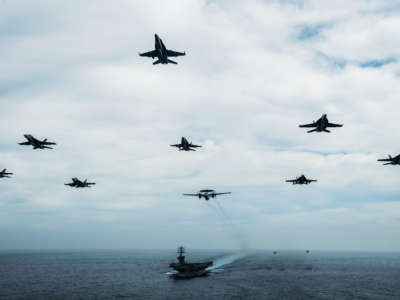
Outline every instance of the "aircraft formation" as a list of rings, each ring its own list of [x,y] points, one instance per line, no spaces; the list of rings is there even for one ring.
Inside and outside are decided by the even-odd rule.
[[[32,146],[32,149],[36,150],[37,149],[52,149],[54,148],[48,146],[56,145],[56,143],[54,142],[48,142],[46,137],[44,140],[40,140],[34,137],[33,135],[29,134],[25,134],[24,136],[27,141],[18,143],[19,145],[26,146]],[[72,183],[68,183],[64,185],[79,188],[90,188],[91,186],[96,184],[97,183],[87,182],[86,178],[84,181],[80,181],[79,179],[75,177],[76,178],[72,178]],[[10,175],[15,175],[12,173],[7,173],[5,169],[0,172],[0,178],[10,178]]]
[[[158,58],[154,65],[161,63],[162,64],[166,64],[171,63],[178,64],[167,57],[185,56],[186,52],[179,52],[168,50],[159,36],[155,33],[155,50],[143,53],[139,53],[140,56],[145,57]],[[332,132],[327,128],[336,128],[343,127],[343,124],[331,123],[328,119],[327,114],[323,114],[318,120],[308,124],[299,125],[300,128],[313,128],[306,132],[309,133],[317,132],[319,133],[324,132],[328,133]],[[190,194],[182,194],[186,196],[195,196],[200,199],[203,198],[207,201],[211,198],[215,197],[218,195],[228,194],[231,192],[223,193],[217,193],[211,189],[202,189],[198,193]],[[198,148],[202,146],[189,143],[185,137],[181,137],[181,144],[175,144],[169,146],[176,147],[181,151],[197,151],[193,148]],[[294,185],[308,185],[313,182],[317,182],[317,179],[309,179],[304,175],[294,179],[287,180],[285,181]],[[400,165],[400,154],[394,157],[389,155],[389,159],[378,159],[378,161],[388,162],[383,165]]]
[[[179,52],[167,49],[161,38],[156,33],[154,36],[155,45],[155,49],[144,53],[138,53],[142,57],[148,57],[153,59],[158,58],[152,65],[165,64],[176,64],[178,63],[170,59],[170,57],[186,56],[186,52]],[[327,128],[339,128],[344,126],[341,124],[331,123],[328,119],[327,114],[323,114],[318,120],[309,124],[299,125],[300,128],[311,128],[307,133],[311,133],[315,132],[322,133],[328,133],[332,132]],[[24,136],[27,141],[18,143],[19,145],[26,146],[32,146],[32,149],[52,149],[56,142],[49,142],[46,138],[42,140],[36,138],[30,134],[25,134]],[[203,189],[196,193],[182,194],[185,196],[192,196],[207,201],[218,196],[223,195],[231,194],[231,192],[217,192],[212,189]],[[197,148],[201,148],[203,146],[194,144],[190,142],[184,137],[182,137],[180,143],[169,145],[172,147],[176,147],[180,151],[196,151]],[[76,188],[89,188],[96,184],[95,182],[88,182],[87,179],[83,180],[73,177],[71,183],[64,183],[65,186]],[[317,179],[309,179],[304,174],[294,179],[285,180],[287,183],[291,183],[294,185],[308,185],[313,182],[317,182]],[[386,162],[382,165],[400,165],[400,154],[393,157],[390,155],[385,159],[378,159],[379,162]],[[4,168],[0,173],[0,178],[9,178],[15,174],[8,172]]]

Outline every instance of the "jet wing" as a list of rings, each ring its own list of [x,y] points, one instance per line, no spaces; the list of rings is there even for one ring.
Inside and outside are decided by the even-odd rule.
[[[317,127],[317,123],[313,123],[311,124],[299,125],[300,128],[310,128]]]
[[[20,145],[30,145],[32,144],[28,141],[29,142],[22,142],[18,144]]]
[[[393,161],[393,159],[378,159],[377,161],[387,162],[388,161]]]
[[[222,193],[214,193],[214,195],[218,195],[231,194],[231,192],[226,192]]]
[[[182,195],[189,196],[199,196],[199,194],[184,194]]]
[[[295,179],[293,180],[286,180],[286,182],[297,182],[297,180]]]
[[[185,52],[178,52],[170,50],[167,50],[167,56],[171,57],[184,56],[185,56]]]
[[[203,147],[199,145],[190,144],[189,147],[198,148],[199,147]]]
[[[154,50],[152,51],[151,51],[143,53],[139,53],[140,56],[145,57],[150,57],[152,58],[157,57],[157,52],[158,51]]]
[[[344,125],[337,124],[329,123],[328,122],[327,127],[341,127]]]

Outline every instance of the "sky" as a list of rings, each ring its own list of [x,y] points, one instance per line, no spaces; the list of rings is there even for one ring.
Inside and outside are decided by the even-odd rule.
[[[395,1],[375,0],[336,1],[304,0],[261,1],[205,0],[104,1],[2,0],[0,4],[0,169],[6,168],[15,174],[12,179],[0,179],[0,249],[121,249],[174,248],[182,244],[189,248],[228,249],[292,249],[400,251],[400,203],[399,166],[381,166],[377,159],[400,153],[398,130],[400,83],[399,49],[400,7]],[[137,53],[153,50],[156,32],[170,50],[185,51],[187,56],[176,58],[178,65],[153,65],[151,58],[139,57]],[[331,122],[344,124],[344,128],[334,128],[331,133],[308,134],[297,126],[317,120],[325,112]],[[36,150],[18,145],[25,133],[57,142],[54,150]],[[204,187],[233,193],[208,202],[181,195],[196,192]],[[196,152],[180,152],[168,145],[180,142],[182,135],[203,147]],[[63,185],[73,177],[94,181],[98,184],[92,189],[73,189]],[[293,186],[284,182],[302,174],[319,181],[309,186]]]

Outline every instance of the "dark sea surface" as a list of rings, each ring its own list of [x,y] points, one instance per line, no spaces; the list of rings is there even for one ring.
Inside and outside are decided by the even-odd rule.
[[[308,255],[303,251],[279,251],[276,256],[269,251],[250,252],[245,255],[226,251],[188,251],[187,259],[194,262],[212,259],[218,267],[205,277],[182,280],[174,279],[170,276],[168,264],[175,260],[176,254],[174,250],[136,251],[108,251],[0,252],[0,299],[400,299],[400,253],[312,252]]]

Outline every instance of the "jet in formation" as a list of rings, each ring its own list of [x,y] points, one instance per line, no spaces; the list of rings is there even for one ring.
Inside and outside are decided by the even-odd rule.
[[[388,157],[388,159],[378,159],[378,161],[384,162],[388,162],[386,163],[382,164],[384,165],[400,165],[400,155],[398,155],[394,157],[393,158],[390,154]]]
[[[331,132],[326,128],[333,127],[340,127],[344,126],[341,124],[337,124],[329,123],[329,121],[326,114],[323,114],[321,118],[311,124],[299,125],[300,128],[314,128],[316,129],[309,130],[308,133],[315,132]]]
[[[27,142],[23,142],[18,144],[21,145],[32,145],[33,147],[33,149],[54,149],[50,147],[48,146],[50,145],[56,145],[56,143],[51,142],[47,142],[47,138],[42,141],[39,140],[35,138],[31,135],[29,134],[25,134],[24,136],[27,140]]]
[[[195,145],[190,142],[189,144],[188,140],[184,137],[181,138],[181,143],[179,144],[171,145],[169,146],[176,147],[180,150],[178,151],[195,151],[197,150],[191,148],[194,148],[203,147],[199,145]]]
[[[169,64],[167,63],[177,64],[177,62],[171,60],[167,57],[171,57],[184,56],[186,52],[178,52],[170,50],[167,49],[163,42],[156,33],[155,35],[155,50],[143,53],[139,53],[140,56],[145,57],[150,57],[154,59],[156,57],[159,59],[153,63],[153,65],[160,64]]]
[[[0,178],[9,178],[11,177],[9,176],[14,174],[12,173],[5,172],[8,170],[4,169],[0,172]]]
[[[214,198],[219,195],[230,194],[231,194],[231,192],[217,193],[214,190],[210,189],[203,189],[205,190],[200,190],[198,193],[194,194],[184,194],[182,195],[189,196],[195,196],[199,198],[199,199],[203,198],[207,201],[211,199],[209,198]]]
[[[296,184],[304,185],[302,184],[310,184],[311,182],[315,182],[318,180],[307,179],[305,175],[301,175],[301,176],[295,179],[291,180],[287,180],[285,181],[293,184],[295,185]]]
[[[67,183],[64,185],[77,188],[85,188],[85,187],[89,188],[92,186],[90,185],[95,185],[96,183],[87,182],[87,179],[86,179],[83,181],[82,181],[77,178],[72,178],[72,183]]]

